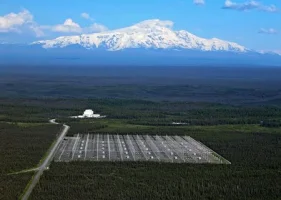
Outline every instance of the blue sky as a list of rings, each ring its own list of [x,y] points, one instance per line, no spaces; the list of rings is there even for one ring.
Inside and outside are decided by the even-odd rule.
[[[236,42],[249,48],[260,50],[268,50],[281,51],[281,0],[259,0],[261,1],[245,0],[174,0],[67,0],[50,0],[46,1],[38,0],[0,0],[0,42],[27,42],[44,39],[52,38],[63,35],[75,35],[83,33],[88,33],[97,32],[129,26],[144,20],[153,19],[169,20],[174,22],[173,30],[186,30],[198,36],[208,38],[216,37],[225,40]]]

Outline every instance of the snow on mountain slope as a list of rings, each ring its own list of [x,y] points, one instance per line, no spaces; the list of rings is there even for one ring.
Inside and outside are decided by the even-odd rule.
[[[45,40],[32,43],[33,44],[39,44],[46,48],[53,48],[57,47],[62,48],[71,45],[80,45],[88,49],[102,47],[110,51],[114,51],[131,48],[177,49],[190,49],[206,51],[223,51],[246,52],[248,49],[238,44],[214,38],[212,39],[206,39],[198,37],[184,30],[178,31],[172,31],[173,22],[169,21],[163,21],[156,19],[154,20],[147,20],[129,27],[100,33],[84,34],[77,36],[64,36],[51,40]]]

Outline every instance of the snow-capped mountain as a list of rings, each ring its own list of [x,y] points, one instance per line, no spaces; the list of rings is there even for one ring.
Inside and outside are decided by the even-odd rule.
[[[78,36],[64,36],[51,40],[44,40],[35,42],[31,44],[42,45],[43,48],[62,48],[71,45],[80,45],[88,49],[98,48],[102,47],[110,51],[116,51],[126,49],[138,48],[155,49],[185,49],[207,51],[219,51],[242,52],[246,52],[250,50],[238,44],[231,42],[221,40],[216,38],[208,39],[201,38],[190,33],[184,30],[178,31],[172,30],[173,23],[171,21],[151,20],[147,20],[132,26],[120,29],[99,33],[76,35]]]

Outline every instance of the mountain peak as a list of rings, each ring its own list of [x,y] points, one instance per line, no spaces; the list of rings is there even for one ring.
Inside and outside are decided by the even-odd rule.
[[[32,43],[33,44],[39,44],[46,48],[65,47],[71,45],[80,45],[89,49],[103,47],[111,51],[114,51],[131,48],[173,49],[188,49],[206,51],[221,51],[244,52],[249,51],[244,47],[232,42],[224,41],[216,38],[208,39],[198,37],[184,30],[178,31],[172,31],[173,22],[168,20],[150,19],[152,20],[146,20],[129,27],[98,33],[78,35],[76,36],[64,36],[51,40],[45,40]]]

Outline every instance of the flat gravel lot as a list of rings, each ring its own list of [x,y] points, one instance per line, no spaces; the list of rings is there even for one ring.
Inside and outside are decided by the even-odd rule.
[[[56,152],[54,160],[57,162],[81,161],[85,160],[90,161],[152,161],[159,162],[182,163],[203,163],[226,164],[230,164],[229,162],[219,158],[216,153],[201,143],[188,136],[169,136],[147,135],[126,135],[92,134],[78,134],[73,137],[65,137]]]

